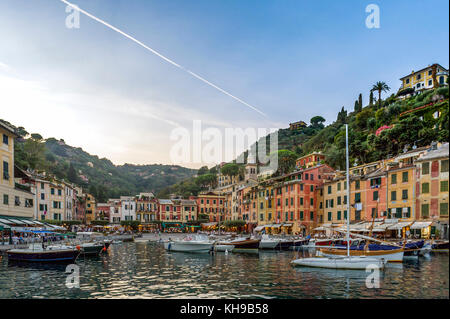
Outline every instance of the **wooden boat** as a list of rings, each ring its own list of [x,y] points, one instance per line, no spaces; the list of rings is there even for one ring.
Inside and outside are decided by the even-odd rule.
[[[80,250],[74,247],[67,246],[65,247],[56,247],[54,246],[44,247],[40,244],[32,244],[26,249],[12,249],[7,251],[8,259],[12,261],[35,262],[74,262],[79,255],[80,254]]]
[[[359,250],[353,249],[349,250],[350,256],[365,256],[384,260],[387,262],[403,262],[404,248],[399,248],[398,249],[384,250],[373,250],[375,251],[367,250]],[[346,256],[348,251],[344,249],[334,248],[322,248],[318,251],[324,256],[329,257]]]
[[[295,266],[314,267],[319,268],[340,269],[344,269],[365,270],[369,267],[374,265],[380,269],[384,268],[385,262],[380,259],[364,256],[350,256],[352,257],[342,256],[344,257],[324,258],[302,258],[291,261],[291,263]]]
[[[362,251],[366,250],[371,251],[388,251],[398,249],[404,245],[401,243],[393,243],[389,245],[387,243],[381,244],[372,243],[370,244],[366,244],[365,241],[353,240],[351,245],[350,250],[357,250]],[[416,258],[419,256],[419,252],[422,248],[424,244],[424,240],[420,241],[408,242],[403,246],[404,252],[403,258]],[[347,248],[343,245],[338,245],[332,248],[344,250]]]
[[[221,245],[225,245],[234,246],[233,251],[234,252],[257,252],[259,248],[260,242],[262,240],[258,239],[242,238],[237,238],[239,239],[231,240],[226,242],[222,242],[218,243]]]

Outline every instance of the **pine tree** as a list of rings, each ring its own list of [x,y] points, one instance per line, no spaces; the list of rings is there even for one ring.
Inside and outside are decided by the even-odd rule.
[[[358,99],[359,106],[360,108],[360,112],[362,109],[362,95],[360,92]]]
[[[369,105],[373,105],[374,99],[373,95],[373,91],[371,89],[370,94],[369,101]]]

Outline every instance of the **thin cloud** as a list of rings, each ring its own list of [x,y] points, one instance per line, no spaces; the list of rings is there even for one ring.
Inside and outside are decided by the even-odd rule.
[[[162,59],[176,67],[186,72],[196,78],[226,95],[234,99],[240,103],[248,107],[257,112],[267,118],[267,115],[262,111],[230,93],[207,80],[197,74],[178,64],[172,60],[166,57],[155,50],[149,47],[140,41],[119,29],[113,26],[101,19],[81,9],[77,6],[65,0],[59,0],[75,9],[94,20],[104,25],[122,35],[133,41]]]

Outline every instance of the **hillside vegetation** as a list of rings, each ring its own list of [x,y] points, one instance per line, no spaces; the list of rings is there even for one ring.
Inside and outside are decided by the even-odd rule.
[[[278,130],[278,162],[282,164],[274,175],[281,175],[295,167],[295,159],[315,151],[320,151],[326,155],[325,163],[337,169],[345,170],[345,124],[349,124],[350,161],[351,165],[368,163],[397,155],[405,149],[410,149],[414,146],[419,147],[428,145],[433,142],[449,142],[449,93],[448,86],[444,86],[434,89],[403,99],[394,94],[384,100],[380,99],[376,100],[373,96],[373,92],[391,90],[382,82],[376,82],[370,93],[370,101],[368,105],[362,107],[362,94],[356,99],[353,111],[348,112],[343,106],[338,113],[335,121],[328,126],[324,126],[325,119],[319,116],[312,117],[310,125],[297,130],[283,129]],[[202,177],[200,173],[196,180],[186,180],[163,190],[162,195],[173,193],[181,195],[195,195],[200,191],[208,188],[208,184],[199,187],[198,179]],[[266,145],[270,145],[270,135],[262,138],[250,148],[258,150],[258,144],[265,141]],[[247,152],[242,155],[246,161]],[[203,174],[212,174],[204,170]],[[239,175],[236,173],[231,173],[227,175]],[[270,148],[267,153],[271,153]]]
[[[137,165],[131,164],[115,165],[108,159],[89,154],[81,148],[76,148],[66,144],[62,139],[49,138],[45,140],[38,133],[30,134],[22,127],[15,127],[7,121],[0,120],[14,128],[21,137],[16,140],[15,147],[15,162],[18,167],[39,172],[44,172],[59,179],[75,183],[96,197],[98,201],[103,202],[110,198],[116,198],[122,195],[134,195],[140,192],[151,192],[156,193],[170,185],[194,176],[197,170],[174,165],[153,164],[149,165]]]

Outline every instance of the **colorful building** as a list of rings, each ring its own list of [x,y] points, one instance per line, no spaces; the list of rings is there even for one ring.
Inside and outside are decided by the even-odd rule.
[[[225,220],[224,206],[225,196],[223,195],[219,195],[219,192],[213,192],[211,191],[209,192],[200,193],[197,198],[198,212],[199,215],[208,215],[210,222],[221,222]]]
[[[402,90],[408,88],[412,88],[416,91],[418,91],[435,88],[441,85],[445,85],[447,81],[448,74],[448,70],[438,64],[434,64],[414,72],[414,70],[409,74],[399,79],[403,82],[399,90]]]
[[[137,205],[136,210],[136,216],[137,220],[146,223],[154,222],[158,219],[159,207],[159,203],[152,193],[141,193],[138,197],[136,204]]]
[[[109,199],[108,202],[110,208],[109,219],[110,223],[114,224],[118,224],[121,222],[122,216],[122,205],[120,199]]]
[[[121,212],[122,216],[121,217],[121,221],[132,221],[136,220],[136,198],[133,196],[120,196],[121,208]]]
[[[307,124],[303,121],[296,121],[298,122],[290,123],[289,126],[290,130],[299,130],[300,128],[307,127]]]
[[[109,221],[110,217],[109,216],[111,207],[109,203],[97,203],[95,209],[95,220],[105,220]]]
[[[90,194],[86,193],[87,194],[83,194],[85,206],[85,222],[86,224],[90,224],[92,220],[95,220],[95,215],[96,201],[94,196]]]
[[[25,187],[17,184],[15,178],[18,173],[20,179],[20,174],[19,170],[15,169],[14,163],[14,148],[15,138],[18,137],[13,128],[2,122],[0,122],[0,133],[2,140],[0,143],[0,159],[1,163],[0,170],[0,216],[5,218],[10,217],[16,217],[28,219],[32,219],[34,216],[34,195],[29,187]]]
[[[416,211],[416,219],[423,221],[429,221],[429,224],[421,230],[421,237],[439,237],[448,239],[449,235],[449,216],[448,212],[449,180],[449,143],[438,146],[436,145],[430,148],[428,152],[421,155],[416,161],[417,166],[416,175],[416,199],[415,203]]]
[[[325,155],[320,152],[314,152],[312,153],[304,156],[297,159],[296,161],[296,165],[297,169],[308,168],[316,166],[322,163],[325,159]]]

